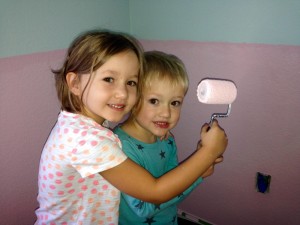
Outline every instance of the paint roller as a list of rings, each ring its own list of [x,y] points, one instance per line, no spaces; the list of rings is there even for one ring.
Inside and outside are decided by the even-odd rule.
[[[225,113],[214,113],[211,115],[210,126],[211,126],[214,119],[215,118],[221,118],[228,117],[231,111],[231,104],[235,101],[237,94],[237,88],[233,81],[228,80],[211,78],[206,78],[202,80],[201,80],[199,84],[198,83],[197,94],[198,99],[201,103],[208,104],[224,104],[228,105],[227,112]]]

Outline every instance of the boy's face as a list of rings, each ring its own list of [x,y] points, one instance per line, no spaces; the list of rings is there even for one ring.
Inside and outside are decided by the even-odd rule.
[[[151,136],[156,136],[160,137],[165,135],[170,130],[175,127],[179,119],[182,105],[184,97],[184,88],[180,85],[175,86],[171,84],[168,80],[154,80],[151,84],[151,88],[146,88],[143,91],[143,103],[141,108],[139,112],[136,116],[136,120],[141,128],[147,133],[145,134]]]

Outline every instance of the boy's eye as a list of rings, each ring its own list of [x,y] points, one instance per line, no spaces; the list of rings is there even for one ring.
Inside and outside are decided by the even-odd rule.
[[[171,105],[174,106],[180,106],[181,104],[181,102],[179,101],[175,101],[171,102]]]
[[[128,81],[128,83],[126,83],[130,86],[137,86],[137,82],[135,81]]]
[[[107,78],[102,79],[107,82],[112,83],[114,79],[110,77],[105,77]]]
[[[158,104],[158,100],[156,99],[149,99],[150,104]]]

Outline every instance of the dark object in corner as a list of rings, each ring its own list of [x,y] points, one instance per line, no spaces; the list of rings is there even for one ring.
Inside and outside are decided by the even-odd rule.
[[[256,188],[258,192],[264,193],[269,192],[270,184],[271,180],[271,176],[269,175],[263,174],[259,172],[257,172],[256,183]]]
[[[199,225],[199,223],[196,223],[180,217],[178,217],[178,225]]]

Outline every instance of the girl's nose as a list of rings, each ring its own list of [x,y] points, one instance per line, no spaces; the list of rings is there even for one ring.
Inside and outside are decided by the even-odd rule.
[[[128,93],[126,87],[126,85],[119,85],[116,89],[115,93],[115,97],[118,98],[123,99],[127,98]]]

